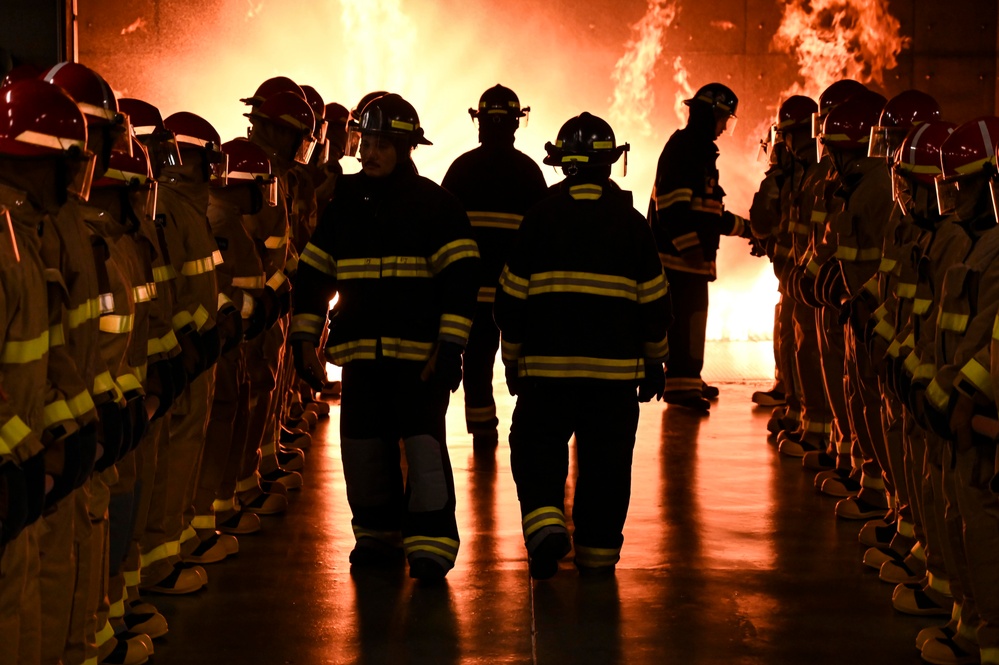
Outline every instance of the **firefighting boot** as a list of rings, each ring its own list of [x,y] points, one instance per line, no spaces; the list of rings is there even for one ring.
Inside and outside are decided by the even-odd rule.
[[[360,537],[349,555],[349,561],[352,567],[364,568],[369,567],[379,568],[384,567],[397,567],[402,565],[406,559],[403,548],[397,545],[390,544],[375,538]]]
[[[549,579],[557,573],[559,560],[567,555],[571,550],[571,544],[567,534],[563,533],[552,533],[544,538],[529,555],[529,569],[532,579],[542,580]]]
[[[186,568],[178,564],[173,569],[166,577],[155,583],[142,586],[142,591],[168,595],[184,595],[193,593],[200,590],[206,585],[207,573],[199,566]]]
[[[923,660],[934,665],[976,665],[981,662],[980,650],[977,644],[958,633],[949,638],[943,637],[937,637],[927,640],[921,648],[921,656]]]
[[[863,558],[863,564],[872,569],[880,571],[884,563],[891,561],[901,560],[902,556],[895,552],[889,549],[884,549],[876,547],[869,547],[865,552]]]
[[[286,511],[288,504],[287,496],[279,494],[266,492],[261,489],[251,489],[245,492],[237,493],[236,498],[243,511],[259,515],[274,515],[282,513]]]
[[[141,665],[147,662],[151,654],[152,644],[150,639],[148,648],[141,639],[130,640],[122,636],[115,635],[104,645],[110,649],[99,662],[103,665]]]
[[[498,433],[494,431],[487,433],[476,433],[472,434],[473,448],[474,453],[493,453],[498,446]]]
[[[128,610],[122,618],[122,622],[126,630],[131,633],[148,635],[151,639],[158,639],[165,636],[169,631],[167,621],[163,615],[154,609],[152,612],[140,613]]]
[[[818,452],[824,450],[826,442],[819,437],[810,433],[801,434],[800,436],[793,436],[788,433],[784,433],[788,435],[778,439],[778,450],[783,455],[796,458],[802,458],[807,454],[811,452]]]
[[[417,557],[409,561],[409,577],[424,582],[438,582],[444,579],[448,571],[437,561],[428,557]]]
[[[710,400],[714,400],[718,399],[720,394],[720,390],[716,387],[708,384],[702,381],[701,396],[706,399]]]
[[[863,488],[857,496],[844,498],[836,503],[835,510],[836,516],[842,519],[852,520],[871,519],[884,515],[887,510],[887,501],[880,502],[871,494],[865,495]]]
[[[285,447],[279,444],[276,450],[275,455],[278,463],[278,467],[286,471],[300,471],[304,469],[305,452],[302,449],[290,447]]]
[[[674,391],[663,394],[663,401],[669,404],[705,414],[710,411],[710,402],[701,395],[700,391]]]
[[[340,381],[328,381],[324,383],[321,396],[326,399],[339,399],[341,395],[341,388],[342,386]]]
[[[245,535],[255,533],[261,531],[261,523],[258,515],[242,510],[232,510],[227,512],[216,515],[216,528],[224,534],[241,535]]]
[[[230,554],[225,542],[220,539],[221,534],[214,533],[200,542],[191,555],[185,557],[185,562],[202,565],[220,562],[226,559]],[[229,539],[233,536],[227,536]]]
[[[296,471],[289,471],[279,468],[277,468],[261,475],[261,487],[266,491],[273,493],[282,493],[286,494],[290,490],[300,490],[304,485],[304,480],[302,474]]]
[[[783,422],[786,420],[786,408],[782,406],[779,406],[774,408],[767,424],[767,431],[774,435],[777,435],[786,429]]]
[[[888,548],[897,536],[897,525],[893,522],[889,523],[883,519],[873,519],[864,524],[858,534],[858,539],[860,543],[869,547],[875,547]]]
[[[899,585],[919,583],[925,576],[926,572],[925,562],[909,553],[904,557],[890,561],[886,561],[881,567],[879,574],[879,578],[882,582]]]
[[[898,611],[907,615],[920,616],[951,616],[953,605],[952,598],[926,585],[916,583],[912,584],[899,584],[894,590],[892,600],[893,607]]]
[[[786,399],[784,393],[775,386],[767,391],[758,391],[754,392],[751,399],[753,403],[761,407],[772,407],[786,404]]]
[[[834,457],[824,450],[812,451],[806,452],[802,458],[802,466],[806,469],[814,471],[826,471],[835,468],[836,461]]]
[[[279,444],[285,445],[305,450],[311,446],[312,440],[310,433],[300,428],[291,429],[281,426],[279,438]]]
[[[929,640],[937,638],[948,639],[953,638],[957,631],[958,625],[958,621],[952,618],[952,620],[942,626],[931,626],[923,629],[916,635],[915,645],[918,650],[922,650],[923,647]]]
[[[330,406],[324,402],[312,401],[306,403],[305,410],[313,413],[321,420],[329,418],[330,412]]]

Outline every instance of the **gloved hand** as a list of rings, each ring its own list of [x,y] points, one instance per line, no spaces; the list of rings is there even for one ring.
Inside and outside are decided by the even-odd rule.
[[[244,338],[247,340],[252,340],[261,334],[266,329],[266,315],[265,308],[261,300],[255,298],[251,316],[243,321]],[[244,294],[244,298],[253,298],[247,294]]]
[[[518,364],[515,362],[511,363],[504,363],[506,383],[511,396],[515,396],[519,394],[522,386],[523,379],[518,376]]]
[[[84,462],[81,455],[79,429],[75,428],[67,433],[60,424],[49,430],[43,438],[45,448],[43,453],[45,470],[45,474],[52,478],[52,488],[45,493],[44,510],[48,510],[72,492],[77,478],[82,472],[81,467]]]
[[[290,343],[293,353],[295,368],[299,378],[307,383],[314,391],[318,392],[322,390],[323,385],[327,378],[325,368],[319,357],[314,343],[306,340],[294,340]]]
[[[188,382],[200,375],[206,368],[207,353],[201,336],[193,326],[186,326],[176,333],[181,349],[181,355],[184,372]]]
[[[221,352],[221,339],[217,324],[210,328],[202,331],[200,335],[203,348],[205,352],[204,369],[206,370],[215,365]]]
[[[639,402],[650,402],[654,396],[658,400],[662,399],[665,388],[665,371],[663,363],[647,360],[645,362],[645,376],[640,382],[638,388],[638,398]]]
[[[240,313],[235,307],[227,306],[218,312],[216,327],[219,332],[221,344],[221,354],[227,353],[238,346],[241,342],[243,337],[243,321]]]
[[[452,342],[440,341],[421,372],[421,379],[425,382],[429,382],[437,387],[446,389],[454,393],[462,383],[462,357],[463,347],[458,344]]]
[[[103,451],[101,458],[96,461],[95,467],[96,471],[103,471],[112,466],[119,458],[120,451],[123,446],[123,427],[121,410],[119,404],[113,400],[109,400],[98,406],[99,426],[98,435]]]

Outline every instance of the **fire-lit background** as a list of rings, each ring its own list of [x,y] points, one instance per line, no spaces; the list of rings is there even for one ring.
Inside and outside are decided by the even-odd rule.
[[[148,99],[165,113],[189,110],[208,118],[226,139],[246,133],[241,102],[265,78],[283,74],[350,108],[369,90],[384,89],[400,93],[414,104],[433,147],[420,148],[414,157],[422,174],[439,181],[453,159],[476,144],[476,131],[466,112],[483,90],[499,82],[514,89],[533,112],[516,145],[539,162],[562,122],[585,109],[610,121],[620,142],[631,142],[627,176],[617,181],[634,192],[636,207],[645,212],[659,153],[667,137],[686,120],[681,101],[702,84],[715,80],[731,86],[741,98],[735,135],[719,139],[721,179],[729,209],[745,214],[762,174],[757,147],[782,97],[796,92],[816,96],[826,85],[843,76],[858,79],[888,96],[914,86],[938,97],[947,119],[959,121],[996,112],[997,3],[993,0],[711,0],[555,0],[548,2],[474,0],[78,0],[75,45],[79,60],[103,73],[120,95]],[[765,339],[771,335],[776,282],[766,260],[750,258],[745,240],[723,240],[718,279],[712,289],[708,333],[712,339]],[[23,9],[0,9],[1,37],[9,43],[25,39],[26,3],[14,0]],[[545,168],[550,183],[561,176]]]

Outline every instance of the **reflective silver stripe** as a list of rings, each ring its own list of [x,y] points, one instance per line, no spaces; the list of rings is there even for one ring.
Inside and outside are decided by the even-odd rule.
[[[264,243],[267,249],[278,249],[287,245],[288,239],[288,233],[282,236],[271,236],[266,239]]]
[[[564,378],[590,378],[616,380],[633,380],[644,377],[644,359],[608,359],[587,357],[537,356],[527,356],[519,359],[519,373],[526,376]]]
[[[382,350],[382,354],[386,357],[395,358],[405,360],[415,360],[422,361],[429,358],[433,349],[433,343],[415,341],[396,338],[383,338],[380,339]]]
[[[135,303],[151,302],[153,296],[150,292],[148,285],[143,284],[132,288],[133,299]]]
[[[243,289],[262,289],[265,285],[265,278],[263,274],[260,275],[247,277],[234,277],[231,284],[235,287]]]
[[[473,239],[463,238],[451,242],[444,245],[430,257],[430,264],[434,274],[438,274],[457,261],[467,258],[479,258],[478,246]]]
[[[529,281],[518,276],[511,272],[508,266],[505,266],[501,275],[499,282],[501,289],[509,295],[522,300],[527,298],[529,287]]]
[[[212,255],[204,258],[188,261],[184,263],[181,270],[181,274],[188,277],[204,274],[214,270],[215,263]]]
[[[492,228],[512,230],[518,229],[523,219],[523,215],[507,213],[475,211],[468,211],[468,216],[472,227],[479,228]]]
[[[603,296],[618,297],[634,301],[637,300],[637,283],[633,280],[621,276],[582,272],[559,271],[532,274],[529,280],[528,295],[537,295],[547,293],[578,293]]]

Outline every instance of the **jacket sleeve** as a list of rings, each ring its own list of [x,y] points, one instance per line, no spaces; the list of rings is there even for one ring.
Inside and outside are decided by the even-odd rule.
[[[479,282],[479,251],[471,233],[471,227],[467,216],[457,200],[448,194],[442,203],[436,237],[432,244],[433,252],[429,258],[429,264],[440,295],[441,315],[438,340],[455,343],[464,347],[467,343],[475,308]]]
[[[533,226],[532,215],[528,211],[517,233],[517,241],[500,276],[494,308],[494,319],[501,333],[501,352],[502,360],[505,365],[516,365],[521,352],[526,330],[526,311],[530,280],[532,272],[529,251]]]
[[[669,244],[682,256],[703,260],[703,250],[698,232],[700,228],[698,211],[695,209],[705,203],[700,199],[699,185],[693,181],[696,168],[682,168],[671,146],[667,144],[660,159],[649,209],[648,217],[660,249]]]
[[[672,321],[672,309],[668,283],[665,277],[651,230],[645,225],[641,225],[639,243],[637,299],[639,311],[641,342],[644,356],[647,360],[665,362],[669,357],[668,329]]]
[[[303,250],[300,257],[296,279],[296,288],[292,291],[293,303],[293,314],[290,330],[290,341],[310,341],[318,346],[326,324],[329,302],[337,292],[337,269],[332,247],[333,228],[336,202],[335,200],[326,209],[312,237]]]
[[[10,460],[21,463],[42,452],[43,448],[38,434],[32,430],[21,416],[6,395],[17,389],[25,389],[10,385],[0,363],[0,463]],[[0,349],[3,353],[3,363],[8,362],[7,356],[9,349],[8,329],[13,315],[13,304],[16,294],[8,291],[15,284],[15,280],[6,278],[6,270],[3,270],[4,279],[0,280],[0,323]],[[35,390],[42,389],[36,386],[27,386],[26,389]]]

